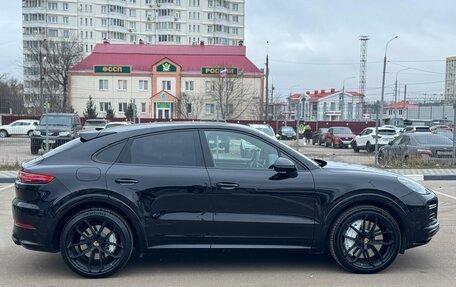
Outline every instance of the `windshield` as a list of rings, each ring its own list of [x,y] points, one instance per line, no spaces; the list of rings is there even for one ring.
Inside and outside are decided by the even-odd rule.
[[[394,135],[396,134],[395,130],[379,130],[378,133],[380,135]]]
[[[100,120],[98,121],[94,121],[90,120],[92,121],[86,121],[84,125],[85,126],[104,126],[106,125],[105,121]]]
[[[50,116],[43,115],[40,120],[40,124],[41,126],[45,126],[47,121],[48,126],[49,125],[56,126],[64,126],[71,127],[72,125],[72,118],[68,116],[64,116],[48,115]]]
[[[421,134],[423,135],[416,135],[416,137],[415,137],[418,143],[422,145],[452,145],[453,143],[453,141],[446,137],[439,135],[425,134]]]
[[[345,127],[341,127],[339,128],[333,128],[333,133],[336,134],[352,134],[352,130],[351,132],[350,128]]]
[[[275,135],[273,130],[271,129],[273,128],[267,127],[255,127],[255,129],[260,131],[270,136],[274,137]]]
[[[328,132],[328,128],[321,128],[320,131],[322,133],[327,133]]]
[[[282,127],[282,131],[287,132],[293,132],[294,130],[290,127]]]
[[[430,128],[428,127],[416,127],[415,131],[418,132],[430,132]]]

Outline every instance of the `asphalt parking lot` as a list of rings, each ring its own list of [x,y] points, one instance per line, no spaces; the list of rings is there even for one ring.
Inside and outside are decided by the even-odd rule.
[[[82,279],[70,271],[65,265],[59,254],[50,254],[31,251],[15,245],[10,238],[12,225],[11,202],[14,196],[13,184],[0,184],[0,286],[110,286],[212,286],[351,286],[456,286],[456,250],[454,246],[454,239],[456,235],[456,185],[454,181],[427,181],[423,183],[437,192],[440,201],[439,210],[440,231],[428,245],[406,251],[406,255],[399,255],[391,267],[381,273],[372,275],[356,275],[344,271],[328,256],[305,255],[300,253],[271,251],[204,251],[157,252],[146,255],[141,259],[138,255],[134,255],[125,269],[111,278],[96,280]]]
[[[352,149],[344,148],[346,149],[334,149],[316,145],[304,145],[299,147],[300,152],[311,158],[319,158],[319,159],[361,164],[368,165],[374,165],[374,158],[373,154],[369,154],[364,151],[360,151],[359,153],[354,153]],[[0,166],[13,165],[20,162],[30,160],[36,157],[30,153],[30,138],[23,136],[25,137],[18,137],[0,138]],[[283,141],[286,145],[295,146],[296,142],[294,141]]]

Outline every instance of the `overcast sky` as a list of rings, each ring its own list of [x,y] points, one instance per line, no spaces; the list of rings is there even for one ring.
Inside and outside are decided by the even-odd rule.
[[[271,75],[277,94],[285,95],[317,89],[341,88],[344,79],[353,76],[357,78],[346,80],[346,89],[358,91],[360,47],[359,35],[369,35],[367,58],[367,92],[368,100],[377,98],[380,93],[383,57],[386,42],[396,35],[400,37],[389,44],[387,59],[395,63],[388,63],[385,94],[391,99],[393,85],[397,72],[405,67],[415,68],[400,73],[399,82],[408,84],[408,94],[410,98],[421,96],[427,92],[428,98],[444,92],[445,68],[445,57],[456,55],[456,27],[454,17],[456,2],[452,0],[419,1],[389,0],[375,1],[355,0],[246,0],[246,28],[245,41],[249,58],[260,68],[264,67],[266,51],[266,41],[269,41],[269,54]],[[9,73],[16,77],[22,78],[21,11],[21,0],[3,1],[0,13],[0,73]]]

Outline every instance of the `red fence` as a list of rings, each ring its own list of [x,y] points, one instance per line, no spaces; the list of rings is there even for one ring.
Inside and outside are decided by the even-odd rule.
[[[375,122],[371,121],[303,121],[299,123],[305,123],[309,125],[312,129],[312,131],[316,131],[319,128],[326,128],[339,126],[343,126],[348,127],[356,134],[360,133],[364,128],[368,127],[375,126]],[[275,130],[276,134],[282,126],[288,126],[296,128],[296,121],[278,121],[269,120],[271,121],[239,120],[231,120],[227,123],[237,123],[246,125],[249,124],[268,124]],[[39,120],[40,116],[22,116],[4,115],[0,115],[0,123],[4,125],[20,119],[34,119]],[[141,118],[140,121],[142,123],[157,122],[167,122],[171,120],[147,118]],[[125,118],[115,118],[110,121],[125,121]],[[187,119],[175,119],[174,121],[192,121]],[[83,117],[81,117],[81,122],[84,123],[86,119]]]

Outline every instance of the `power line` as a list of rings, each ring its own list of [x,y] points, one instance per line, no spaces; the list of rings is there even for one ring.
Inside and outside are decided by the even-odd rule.
[[[439,74],[444,74],[446,73],[431,71],[417,68],[404,65],[396,63],[396,62],[389,61],[389,63],[402,67],[407,68],[414,70],[420,71],[428,73]]]

